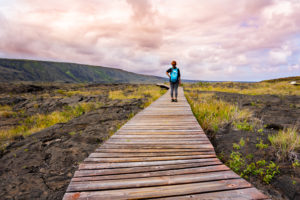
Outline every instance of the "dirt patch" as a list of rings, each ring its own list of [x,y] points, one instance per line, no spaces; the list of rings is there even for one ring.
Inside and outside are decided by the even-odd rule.
[[[127,121],[129,117],[141,110],[142,105],[147,101],[147,98],[126,100],[127,101],[115,100],[112,101],[108,99],[108,90],[125,89],[126,85],[104,85],[90,87],[102,87],[103,93],[96,95],[76,97],[58,98],[54,101],[47,99],[34,99],[38,102],[39,108],[33,106],[32,110],[30,111],[32,101],[27,96],[25,100],[19,101],[14,105],[14,109],[26,107],[27,112],[31,113],[42,112],[40,113],[50,112],[54,110],[60,109],[60,105],[66,105],[81,101],[101,101],[104,105],[99,109],[89,112],[66,123],[62,124],[57,124],[25,138],[21,136],[17,138],[7,146],[6,150],[2,154],[0,160],[0,175],[1,179],[0,186],[0,193],[1,199],[62,199],[68,184],[79,164],[81,162],[115,131],[119,126]]]
[[[256,118],[260,119],[269,129],[274,129],[278,130],[287,127],[296,125],[300,129],[300,96],[293,95],[291,96],[264,95],[245,95],[241,94],[231,93],[216,92],[217,99],[218,98],[228,102],[236,104],[241,108],[245,108],[249,109],[254,112]]]

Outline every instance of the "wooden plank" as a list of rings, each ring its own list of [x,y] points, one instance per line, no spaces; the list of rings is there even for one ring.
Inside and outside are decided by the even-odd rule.
[[[181,148],[173,149],[141,149],[125,148],[121,149],[117,148],[113,149],[113,148],[106,149],[99,147],[101,148],[96,149],[96,152],[103,152],[101,153],[108,152],[112,153],[115,152],[130,153],[134,152],[141,153],[154,152],[152,153],[159,152],[214,152],[214,149],[209,148],[201,149],[203,148],[193,149],[179,149]]]
[[[127,178],[115,180],[111,180],[91,181],[76,182],[72,181],[68,187],[67,192],[82,191],[105,190],[117,189],[128,188],[149,187],[154,186],[158,186],[178,184],[195,183],[207,181],[212,181],[234,179],[240,179],[240,177],[236,174],[231,171],[219,171],[217,172],[213,172],[194,174],[175,175],[169,176],[150,177],[144,178]]]
[[[115,148],[122,149],[126,149],[130,148],[135,149],[180,149],[178,148],[185,149],[213,149],[213,146],[210,144],[192,145],[183,145],[185,144],[180,145],[176,144],[177,145],[163,144],[156,144],[158,145],[152,144],[113,144],[104,144],[99,148],[104,149],[111,149],[109,148],[117,149]]]
[[[94,170],[92,169],[84,170],[80,170],[76,171],[74,177],[96,176],[112,175],[125,174],[126,174],[142,172],[149,172],[160,171],[178,169],[192,168],[210,166],[219,165],[223,164],[218,160],[214,161],[198,163],[191,163],[181,164],[165,165],[153,166],[139,167],[125,168],[105,169],[98,169]]]
[[[94,181],[99,180],[97,181],[104,180],[111,180],[129,178],[143,178],[147,177],[168,176],[173,175],[192,174],[203,173],[221,171],[226,171],[230,170],[227,166],[223,165],[211,165],[213,166],[196,167],[180,169],[167,170],[163,170],[151,172],[147,171],[147,172],[136,173],[119,174],[115,175],[99,176],[92,175],[83,177],[75,177],[71,180],[74,181]]]
[[[121,129],[116,132],[120,132],[132,133],[139,132],[148,132],[164,134],[172,133],[193,134],[205,134],[203,130],[199,129],[191,130],[190,128],[189,130],[183,129],[166,130],[162,129],[160,130],[144,129],[139,130],[131,129],[125,129],[121,128]]]
[[[215,153],[213,152],[157,152],[143,153],[138,152],[124,153],[113,153],[107,152],[105,153],[91,153],[89,157],[100,158],[106,158],[104,157],[112,158],[116,158],[120,157],[124,158],[131,157],[153,157],[170,156],[174,156],[193,155],[215,155]]]
[[[144,119],[140,121],[135,120],[135,121],[128,123],[127,123],[123,126],[148,126],[152,125],[157,126],[163,126],[161,125],[168,126],[173,126],[175,122],[177,126],[178,125],[192,125],[199,126],[198,122],[196,121],[190,121],[192,120],[187,121],[183,121],[179,120],[175,121],[176,120],[169,121],[171,120],[165,121],[160,120],[153,121],[147,120],[147,122],[146,123]]]
[[[188,140],[182,141],[183,140],[171,141],[158,141],[160,140],[155,141],[139,140],[128,140],[120,141],[110,140],[106,142],[105,141],[105,145],[111,145],[109,144],[116,145],[154,145],[156,146],[161,144],[162,145],[186,145],[184,146],[193,145],[197,145],[197,147],[198,147],[203,144],[210,144],[209,140],[199,141],[192,140]]]
[[[217,192],[213,192],[198,194],[194,194],[183,196],[170,197],[162,198],[156,198],[159,200],[174,200],[172,199],[181,200],[191,199],[196,200],[205,200],[203,199],[210,200],[212,199],[223,200],[267,200],[268,198],[267,196],[260,192],[255,188],[246,188],[244,189],[240,189],[224,191]]]
[[[201,140],[205,139],[205,140],[209,139],[203,134],[195,135],[189,135],[185,134],[185,135],[180,134],[174,135],[163,134],[159,135],[137,135],[131,134],[121,135],[115,134],[109,139],[131,139],[129,138],[138,139],[190,139]]]
[[[178,142],[182,141],[191,142],[191,141],[196,142],[204,142],[208,141],[209,142],[208,138],[202,137],[178,137],[172,138],[172,136],[167,138],[161,137],[152,137],[150,136],[142,138],[136,138],[136,136],[130,138],[129,137],[125,138],[119,137],[120,138],[114,137],[112,138],[107,141],[108,142],[124,142],[124,143],[132,141],[137,142]]]
[[[142,162],[134,162],[114,163],[84,163],[79,165],[79,169],[101,169],[114,168],[133,167],[149,166],[162,165],[179,164],[192,163],[207,162],[216,161],[219,159],[215,158],[209,158],[205,159],[197,159],[177,160],[172,160],[162,161]]]
[[[191,132],[185,131],[187,132],[177,131],[166,131],[162,132],[161,130],[156,132],[144,130],[140,131],[125,131],[121,130],[116,133],[118,135],[125,135],[123,134],[128,135],[128,134],[133,135],[167,135],[165,134],[170,135],[204,135],[204,132]]]
[[[92,200],[97,199],[132,199],[151,198],[172,196],[194,194],[198,193],[220,191],[247,188],[251,187],[251,184],[247,183],[244,179],[234,179],[232,180],[226,180],[207,182],[184,184],[173,185],[152,187],[140,188],[129,189],[111,190],[98,191],[92,192],[70,193],[66,193],[63,200],[70,200],[79,199],[77,200],[86,199]]]
[[[101,158],[89,157],[84,160],[86,162],[92,162],[111,163],[130,162],[140,162],[157,161],[176,160],[198,159],[207,158],[214,158],[217,156],[215,155],[209,154],[211,155],[193,155],[179,156],[175,156],[151,157],[125,157],[111,158]]]

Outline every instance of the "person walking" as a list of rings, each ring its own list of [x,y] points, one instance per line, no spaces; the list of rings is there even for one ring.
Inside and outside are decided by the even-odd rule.
[[[172,67],[167,70],[166,73],[169,78],[171,90],[171,102],[177,102],[178,91],[178,87],[181,82],[180,73],[179,67],[178,69],[176,66],[177,65],[176,61],[172,61],[171,63]],[[175,91],[175,99],[173,94]]]

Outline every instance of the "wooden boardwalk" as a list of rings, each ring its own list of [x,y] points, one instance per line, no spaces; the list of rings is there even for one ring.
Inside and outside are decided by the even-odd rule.
[[[90,154],[79,167],[71,181],[64,196],[64,200],[87,199],[147,199],[151,198],[162,199],[250,199],[269,199],[246,181],[240,177],[219,161],[216,157],[213,147],[196,120],[186,99],[183,94],[183,89],[179,87],[179,102],[171,103],[168,92],[148,107],[136,115],[93,153]]]

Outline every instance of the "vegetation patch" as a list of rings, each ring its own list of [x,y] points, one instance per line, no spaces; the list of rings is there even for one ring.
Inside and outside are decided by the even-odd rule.
[[[13,117],[17,115],[18,114],[12,111],[12,106],[6,105],[0,105],[0,117],[7,118]]]
[[[268,163],[264,160],[258,160],[260,161],[250,163],[250,164],[246,166],[244,170],[241,172],[241,176],[247,179],[249,178],[249,174],[250,175],[258,176],[264,183],[269,184],[272,179],[273,179],[275,175],[280,173],[279,170],[279,166],[275,164],[275,163],[271,161]]]
[[[285,81],[281,82],[276,82],[272,83],[268,82],[252,83],[241,83],[235,82],[213,83],[207,83],[201,82],[194,84],[185,84],[185,87],[187,87],[191,90],[206,91],[214,91],[223,92],[234,93],[252,95],[263,95],[267,94],[276,95],[300,95],[300,91],[299,89],[295,89],[295,86],[291,85],[288,81]],[[252,103],[253,106],[256,103]]]
[[[30,116],[19,122],[19,125],[10,129],[6,130],[0,130],[0,140],[5,140],[18,136],[23,135],[21,136],[26,136],[51,126],[58,123],[64,123],[87,112],[101,107],[102,103],[96,103],[93,102],[89,103],[81,103],[77,105],[73,106],[65,106],[62,111],[55,111],[49,114],[37,114]]]
[[[64,96],[70,97],[78,95],[84,96],[88,96],[99,95],[103,94],[103,91],[101,89],[97,90],[98,89],[94,90],[67,90],[60,89],[56,90],[56,93]]]
[[[198,93],[193,91],[191,92],[186,92],[186,97],[192,108],[193,112],[200,124],[204,130],[209,130],[215,132],[217,132],[224,124],[233,123],[238,127],[243,128],[244,124],[248,121],[253,114],[248,110],[241,110],[235,105],[217,99],[213,97],[214,93]]]
[[[127,90],[114,90],[109,92],[109,98],[113,100],[118,99],[122,100],[135,99],[148,98],[148,101],[142,106],[146,107],[149,105],[167,91],[159,87],[152,85],[142,85],[139,87],[134,87],[132,86],[125,89]]]
[[[288,128],[284,130],[280,130],[277,134],[271,135],[268,138],[271,143],[272,147],[274,147],[276,149],[277,153],[278,154],[276,154],[280,161],[281,160],[295,160],[296,150],[300,148],[300,137],[298,133],[297,134],[297,130],[294,126],[294,128]]]

